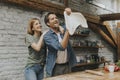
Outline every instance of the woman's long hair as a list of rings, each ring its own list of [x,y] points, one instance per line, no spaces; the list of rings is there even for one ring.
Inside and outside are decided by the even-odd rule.
[[[29,22],[28,26],[27,31],[28,34],[33,35],[34,33],[34,31],[32,30],[34,22],[37,20],[40,21],[38,18],[32,18]]]

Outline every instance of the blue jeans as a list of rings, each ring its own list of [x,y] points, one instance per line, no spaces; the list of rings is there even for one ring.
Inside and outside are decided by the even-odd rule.
[[[26,67],[25,70],[25,80],[42,80],[43,79],[44,71],[44,67],[39,64],[36,64],[30,67]]]

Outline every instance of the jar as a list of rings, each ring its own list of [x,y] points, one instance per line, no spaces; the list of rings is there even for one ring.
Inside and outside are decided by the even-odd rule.
[[[86,62],[89,63],[91,62],[91,56],[90,55],[86,55]]]
[[[105,61],[105,57],[103,55],[101,58],[101,61]]]

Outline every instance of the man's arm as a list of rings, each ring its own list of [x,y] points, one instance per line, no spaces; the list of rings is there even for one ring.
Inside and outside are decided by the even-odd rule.
[[[44,36],[44,41],[48,47],[49,48],[57,50],[64,50],[64,49],[61,44],[60,44],[58,40],[57,35],[55,37],[55,35],[48,32],[48,34],[47,32]]]
[[[61,46],[65,49],[67,46],[69,38],[69,33],[67,29],[65,32],[65,34],[62,41],[61,42]]]
[[[62,47],[65,49],[67,46],[69,38],[69,33],[67,29],[65,32],[65,34],[62,41],[61,42]],[[65,13],[66,11],[67,15],[70,15],[71,13],[71,9],[69,8],[65,8]]]

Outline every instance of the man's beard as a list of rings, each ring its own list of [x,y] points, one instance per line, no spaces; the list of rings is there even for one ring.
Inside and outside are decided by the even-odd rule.
[[[60,31],[59,27],[54,27],[54,30],[59,31]]]
[[[59,31],[60,31],[59,28],[59,24],[54,24],[54,30]]]

